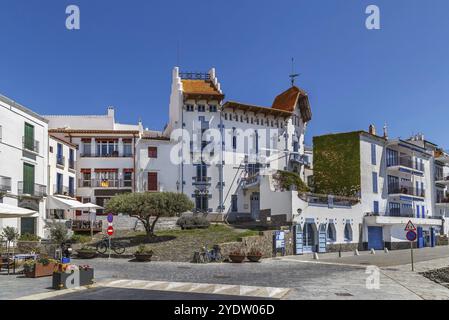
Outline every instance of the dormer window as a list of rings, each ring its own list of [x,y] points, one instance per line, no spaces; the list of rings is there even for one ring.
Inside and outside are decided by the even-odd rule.
[[[186,111],[191,112],[195,111],[194,110],[194,106],[190,104],[189,104],[184,107],[186,107]]]
[[[205,105],[198,105],[198,112],[205,112]]]
[[[227,120],[228,120],[228,116],[227,113],[224,113],[224,119]]]

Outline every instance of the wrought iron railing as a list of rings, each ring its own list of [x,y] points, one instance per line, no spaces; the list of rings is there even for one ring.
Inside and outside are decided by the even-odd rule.
[[[27,196],[40,197],[46,197],[47,195],[47,188],[45,185],[24,183],[23,181],[19,181],[18,184],[18,195],[21,196]]]
[[[409,186],[405,186],[389,185],[388,188],[388,194],[401,194],[408,195],[412,196],[425,197],[425,190],[423,189],[417,189]]]
[[[27,139],[24,135],[22,138],[22,146],[24,150],[33,151],[31,152],[39,153],[39,141],[35,140],[33,140]]]
[[[12,185],[11,178],[9,177],[0,176],[0,193],[3,192],[11,192],[12,190]]]

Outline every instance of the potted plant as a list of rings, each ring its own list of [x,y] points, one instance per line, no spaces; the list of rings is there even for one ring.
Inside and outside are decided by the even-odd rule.
[[[259,262],[263,255],[261,251],[254,248],[250,250],[250,251],[247,255],[248,260],[252,262]]]
[[[245,254],[241,251],[240,250],[236,250],[232,252],[229,255],[230,260],[234,263],[241,263],[243,262],[245,258]]]
[[[152,250],[147,248],[145,245],[141,244],[135,252],[134,255],[136,260],[140,262],[147,262],[151,261],[152,255],[153,255],[153,251]]]
[[[88,246],[83,246],[81,249],[77,250],[77,256],[82,259],[92,259],[96,257],[97,256],[97,252],[95,248],[87,247]]]
[[[24,273],[27,278],[35,278],[51,276],[58,262],[56,260],[47,258],[44,257],[37,260],[26,260],[23,266],[24,268]]]
[[[67,289],[69,287],[76,287],[85,286],[93,284],[94,274],[94,269],[87,265],[78,266],[71,264],[58,264],[54,273],[53,274],[53,280],[52,287],[57,290],[63,289]],[[79,277],[73,277],[73,274],[77,272],[79,273]]]

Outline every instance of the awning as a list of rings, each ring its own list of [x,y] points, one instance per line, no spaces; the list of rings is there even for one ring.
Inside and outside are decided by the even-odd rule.
[[[76,209],[94,210],[92,209],[102,209],[104,208],[100,206],[95,204],[89,203],[85,203],[81,205],[83,206],[79,208]]]
[[[38,217],[39,213],[35,211],[10,205],[2,203],[0,203],[0,218],[11,218],[32,217]]]
[[[83,203],[80,202],[71,198],[65,197],[48,196],[47,199],[47,204],[46,209],[55,210],[74,210],[83,209]]]

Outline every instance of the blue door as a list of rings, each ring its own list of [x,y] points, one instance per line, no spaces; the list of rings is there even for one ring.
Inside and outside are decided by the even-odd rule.
[[[430,239],[431,247],[435,247],[436,243],[436,237],[435,230],[432,226],[432,228],[430,228]]]
[[[304,226],[303,235],[303,252],[309,253],[314,252],[316,252],[316,242],[315,238],[316,232],[315,223],[308,223],[306,222]]]
[[[318,252],[321,253],[325,253],[326,251],[326,230],[326,224],[321,224],[319,228],[319,241]]]
[[[301,226],[302,225],[296,225],[295,230],[295,241],[296,247],[295,245],[296,255],[302,255],[303,253],[303,232]]]
[[[368,249],[371,250],[371,249],[380,250],[384,249],[383,236],[383,228],[381,227],[368,227]]]
[[[417,247],[419,248],[423,248],[424,246],[423,230],[422,227],[418,227],[417,230]]]

